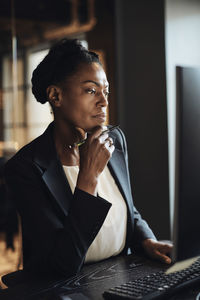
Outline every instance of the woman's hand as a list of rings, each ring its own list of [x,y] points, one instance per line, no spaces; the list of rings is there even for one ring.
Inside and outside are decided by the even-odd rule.
[[[96,190],[99,176],[103,170],[110,158],[115,148],[112,139],[107,134],[101,134],[104,129],[103,127],[98,127],[90,134],[89,134],[87,139],[85,143],[79,147],[80,153],[80,169],[77,181],[77,187],[91,194],[96,195]]]
[[[173,246],[171,244],[157,241],[152,239],[145,239],[142,243],[144,249],[148,256],[154,259],[159,260],[165,263],[170,264],[171,262],[171,258],[168,256],[166,255],[169,254],[171,251]]]

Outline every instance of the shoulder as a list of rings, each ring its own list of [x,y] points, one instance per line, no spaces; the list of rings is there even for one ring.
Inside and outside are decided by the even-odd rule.
[[[109,135],[113,140],[115,147],[119,149],[119,150],[126,151],[126,140],[124,132],[119,128],[117,128],[115,129],[109,133]],[[109,125],[108,128],[110,127]]]
[[[38,151],[40,151],[44,148],[43,145],[47,144],[47,141],[50,129],[50,124],[43,134],[42,134],[29,143],[22,147],[12,158],[8,160],[5,166],[5,169],[9,168],[13,166],[26,163],[26,164],[29,163],[33,162]]]
[[[37,138],[35,139],[26,145],[21,148],[15,155],[6,162],[5,167],[5,172],[11,169],[15,168],[20,167],[20,164],[22,164],[30,162],[33,160],[34,152],[35,152],[34,150],[38,141],[39,138]]]
[[[35,149],[36,148],[38,143],[40,142],[41,136],[38,137],[29,143],[24,146],[10,159],[9,159],[7,163],[8,165],[13,163],[19,160],[25,160],[29,159],[30,160],[32,159],[34,155]]]
[[[12,158],[7,161],[4,167],[4,173],[5,179],[7,183],[14,178],[18,180],[21,176],[25,178],[25,177],[28,178],[33,173],[32,170],[34,170],[33,158],[34,154],[34,149],[37,142],[37,138],[30,143],[21,148]]]

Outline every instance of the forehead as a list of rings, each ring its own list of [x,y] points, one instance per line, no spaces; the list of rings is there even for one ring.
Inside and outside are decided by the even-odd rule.
[[[77,71],[73,75],[69,77],[70,82],[84,83],[85,82],[94,81],[100,84],[101,85],[106,85],[107,87],[108,83],[107,78],[102,66],[98,63],[94,62],[89,64],[85,63],[80,65]]]

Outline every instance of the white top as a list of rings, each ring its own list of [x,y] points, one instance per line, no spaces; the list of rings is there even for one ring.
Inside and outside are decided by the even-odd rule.
[[[125,245],[127,226],[127,209],[126,204],[107,166],[106,166],[100,176],[97,188],[98,194],[101,197],[112,203],[112,205],[102,226],[96,237],[93,242],[90,246],[87,252],[85,262],[94,262],[102,260],[118,254],[122,251]],[[66,175],[73,194],[75,188],[79,170],[79,166],[63,166]]]

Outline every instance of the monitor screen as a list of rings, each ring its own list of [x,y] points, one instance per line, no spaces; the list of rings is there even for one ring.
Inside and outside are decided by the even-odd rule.
[[[177,92],[176,113],[176,150],[175,183],[175,199],[174,216],[173,237],[174,247],[173,260],[179,261],[200,255],[200,68],[181,67],[177,67],[176,70],[177,83],[176,88]]]

